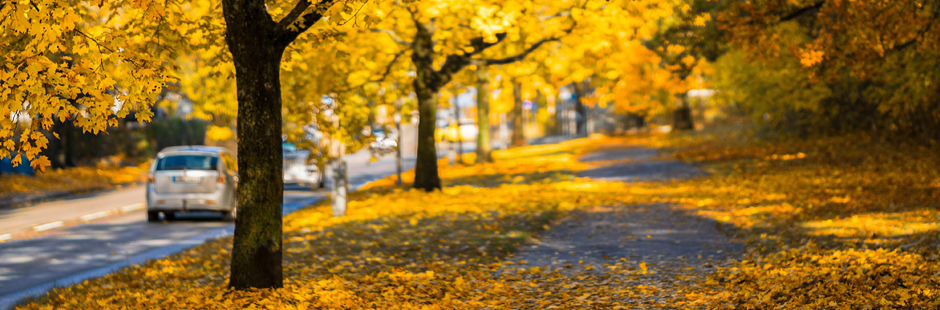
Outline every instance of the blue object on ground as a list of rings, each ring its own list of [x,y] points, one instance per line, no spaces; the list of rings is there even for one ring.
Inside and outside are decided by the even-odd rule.
[[[22,174],[31,176],[35,176],[35,172],[30,165],[30,161],[26,157],[25,155],[21,155],[21,162],[18,166],[14,167],[12,164],[12,157],[0,159],[0,173],[5,174]]]

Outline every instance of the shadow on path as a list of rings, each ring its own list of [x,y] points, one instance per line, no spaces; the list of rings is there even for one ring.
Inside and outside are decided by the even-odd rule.
[[[663,296],[653,296],[652,304],[668,307],[664,298],[681,288],[682,282],[693,279],[692,275],[697,274],[744,251],[744,242],[732,240],[720,229],[720,224],[710,218],[704,218],[667,204],[597,206],[571,212],[535,240],[521,247],[512,260],[517,264],[545,267],[549,270],[568,273],[584,270],[576,267],[587,263],[594,266],[594,272],[603,273],[604,265],[624,261],[637,268],[649,268],[650,273],[624,282],[625,284],[654,286],[665,290]],[[644,161],[658,156],[657,150],[636,148],[631,149],[607,151],[582,157],[580,161],[596,161],[633,159],[639,162],[612,165],[580,172],[578,176],[613,181],[661,181],[707,175],[707,173],[690,164],[676,161]]]

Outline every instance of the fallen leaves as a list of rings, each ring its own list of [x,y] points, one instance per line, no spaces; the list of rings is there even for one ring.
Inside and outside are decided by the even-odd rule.
[[[32,196],[65,191],[80,191],[112,188],[118,185],[136,182],[142,182],[146,180],[146,174],[149,164],[142,164],[138,166],[123,167],[119,166],[104,166],[100,167],[86,166],[46,171],[32,176],[9,174],[0,178],[0,199],[16,196]]]
[[[441,167],[446,190],[432,193],[395,188],[393,177],[380,180],[350,195],[346,217],[333,217],[327,202],[293,213],[285,218],[285,288],[234,292],[226,289],[230,239],[217,240],[180,254],[70,287],[58,288],[43,298],[18,306],[22,309],[71,308],[316,309],[631,309],[635,308],[780,309],[925,309],[940,307],[940,257],[936,254],[940,195],[936,190],[940,164],[928,151],[900,147],[871,153],[871,148],[850,139],[760,142],[727,135],[701,137],[652,135],[632,137],[579,139],[559,144],[496,152],[496,164]],[[732,233],[749,241],[747,256],[685,267],[614,257],[601,261],[539,266],[511,260],[517,248],[556,224],[555,220],[572,211],[605,206],[637,206],[666,203],[722,223]],[[676,149],[675,157],[699,163],[713,174],[692,179],[660,182],[604,182],[577,178],[574,173],[609,163],[582,163],[575,160],[586,152],[640,143]],[[645,233],[632,240],[656,240]]]
[[[637,296],[653,293],[655,289],[630,283],[643,276],[634,261],[616,261],[596,269],[591,264],[568,272],[531,265],[510,273],[512,263],[506,260],[517,247],[551,225],[560,214],[587,206],[621,205],[631,190],[624,183],[591,181],[574,177],[572,172],[590,167],[573,159],[603,142],[612,143],[609,138],[594,137],[564,143],[560,146],[524,148],[525,156],[512,152],[497,153],[498,163],[478,166],[443,167],[441,174],[450,187],[433,193],[395,188],[393,178],[382,179],[350,195],[346,217],[332,217],[328,201],[296,212],[285,218],[285,288],[229,292],[226,286],[231,239],[227,238],[211,242],[169,258],[154,261],[74,286],[55,289],[43,298],[20,305],[19,309],[39,309],[43,307],[95,309],[127,308],[142,309],[184,308],[189,309],[313,309],[473,309],[612,308],[629,306]],[[553,164],[552,158],[568,164]]]

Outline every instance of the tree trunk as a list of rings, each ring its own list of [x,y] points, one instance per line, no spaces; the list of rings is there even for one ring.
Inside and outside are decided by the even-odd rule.
[[[419,119],[417,155],[413,188],[422,189],[429,192],[442,187],[438,171],[437,153],[435,144],[436,116],[436,110],[438,102],[438,98],[436,81],[433,66],[433,44],[430,33],[423,27],[417,27],[415,38],[413,42],[412,60],[416,68],[416,76],[413,82],[414,91],[418,100]]]
[[[575,130],[576,136],[587,136],[587,116],[586,109],[581,100],[586,90],[581,81],[574,83],[575,92],[574,105],[576,115],[575,125]]]
[[[236,220],[229,286],[236,289],[283,287],[282,264],[282,213],[283,193],[281,132],[282,122],[279,64],[285,47],[274,42],[274,25],[262,1],[223,1],[224,14],[227,25],[226,40],[235,64],[238,107],[237,130],[239,181],[237,196],[238,216]]]
[[[526,146],[524,119],[523,121],[523,103],[521,93],[521,84],[517,81],[513,81],[513,91],[514,101],[513,112],[511,146],[514,147]]]
[[[681,106],[674,111],[673,129],[681,131],[694,129],[693,121],[692,118],[691,109],[688,102],[688,98],[687,94],[681,94],[679,98]]]
[[[476,155],[476,163],[492,162],[491,153],[490,130],[489,116],[490,112],[490,99],[489,82],[486,69],[483,65],[478,64],[476,69],[477,79],[477,98],[478,120],[478,131]]]

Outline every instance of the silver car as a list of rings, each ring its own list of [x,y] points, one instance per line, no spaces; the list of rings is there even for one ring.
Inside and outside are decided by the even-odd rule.
[[[282,142],[283,154],[283,183],[296,183],[302,186],[309,186],[313,191],[324,187],[324,180],[319,168],[315,164],[307,163],[307,159],[310,152],[305,150],[299,149],[293,144],[288,142]]]
[[[228,150],[220,147],[202,146],[179,146],[166,148],[157,154],[157,158],[150,169],[146,193],[147,201],[148,221],[159,221],[161,212],[166,220],[175,219],[175,212],[205,211],[220,212],[226,220],[231,221],[235,218],[237,209],[236,192],[238,178],[236,161]]]

